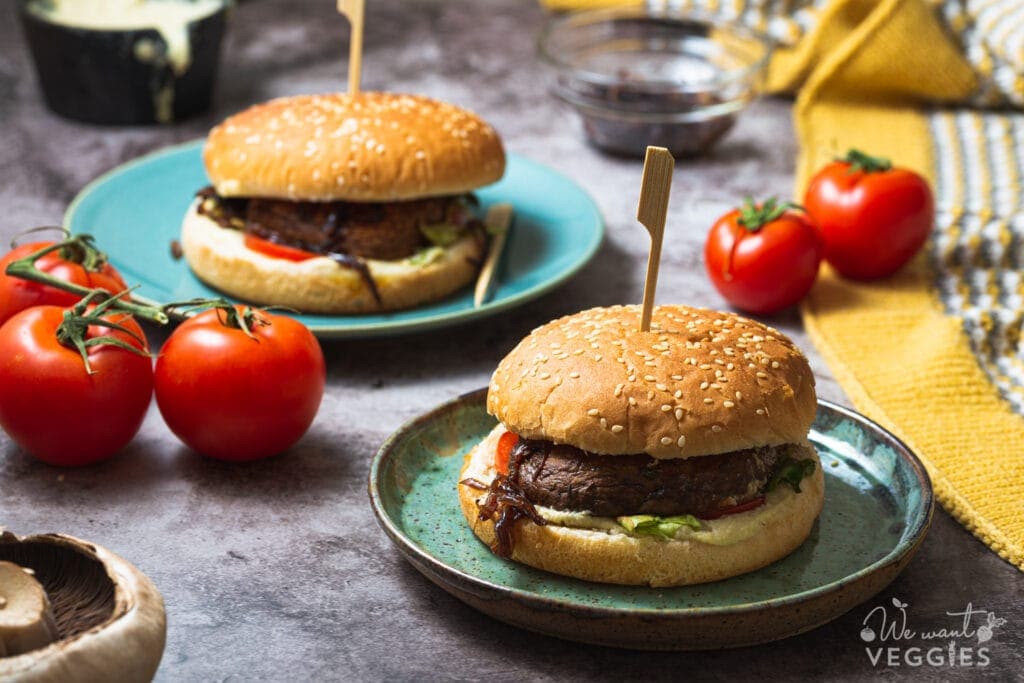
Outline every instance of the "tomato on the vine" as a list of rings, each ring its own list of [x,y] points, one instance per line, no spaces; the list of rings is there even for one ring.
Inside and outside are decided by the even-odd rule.
[[[705,264],[710,279],[722,296],[736,307],[755,314],[772,314],[796,303],[809,291],[815,280],[823,253],[822,240],[812,219],[798,207],[770,199],[759,205],[748,200],[741,209],[736,209],[720,217],[711,228],[705,246]]]
[[[870,156],[852,149],[846,157],[825,166],[814,176],[806,191],[805,206],[820,226],[825,244],[825,259],[841,274],[849,278],[865,280],[880,278],[893,274],[909,261],[925,243],[931,231],[934,220],[934,201],[931,189],[925,179],[911,170],[893,167],[889,160]]]
[[[164,343],[157,360],[155,374],[156,402],[169,429],[193,450],[210,457],[233,461],[255,460],[280,453],[294,444],[306,431],[316,415],[324,391],[326,374],[325,363],[318,341],[304,325],[290,317],[244,307],[225,304],[200,313],[182,323]]]
[[[153,366],[141,328],[129,314],[102,310],[102,304],[89,314],[80,306],[71,311],[57,306],[35,306],[14,315],[0,329],[0,425],[18,445],[44,462],[60,466],[86,465],[107,458],[123,448],[139,430],[153,394]],[[104,322],[125,328],[105,327]],[[74,344],[76,335],[81,346]]]
[[[91,246],[72,241],[67,247],[55,250],[40,257],[35,263],[37,269],[52,277],[88,288],[99,288],[114,294],[124,291],[127,287],[122,277],[98,252],[86,253]],[[17,313],[30,307],[39,305],[72,306],[80,300],[81,296],[51,286],[8,275],[4,272],[10,264],[57,243],[49,241],[22,244],[0,258],[0,325]]]

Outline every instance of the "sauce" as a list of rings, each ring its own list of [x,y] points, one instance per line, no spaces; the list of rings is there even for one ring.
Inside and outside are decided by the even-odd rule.
[[[224,6],[223,0],[194,0],[187,2],[176,0],[35,0],[28,5],[28,11],[48,22],[78,28],[115,31],[153,29],[159,34],[166,44],[166,61],[177,75],[183,74],[191,64],[191,51],[188,36],[188,24],[213,14]],[[135,57],[141,61],[154,62],[158,59],[158,52],[150,41],[140,41],[135,50]]]
[[[225,0],[193,0],[186,2],[179,0],[33,0],[26,6],[29,12],[44,21],[72,28],[102,31],[134,31],[151,29],[157,32],[166,46],[164,50],[151,38],[141,38],[133,45],[133,57],[140,63],[152,65],[156,73],[169,66],[175,77],[181,77],[191,66],[192,54],[188,28],[191,23],[212,15],[225,6]],[[174,117],[174,79],[157,78],[151,84],[155,119],[161,123],[170,123]]]

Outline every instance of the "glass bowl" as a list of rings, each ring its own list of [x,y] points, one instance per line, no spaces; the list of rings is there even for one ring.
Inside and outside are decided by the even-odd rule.
[[[758,95],[772,45],[765,37],[740,27],[726,26],[674,11],[641,7],[579,12],[554,17],[544,26],[538,41],[538,52],[550,71],[553,93],[579,111],[588,141],[600,149],[617,154],[642,157],[647,145],[666,146],[675,156],[694,156],[706,152],[732,127],[739,112]]]

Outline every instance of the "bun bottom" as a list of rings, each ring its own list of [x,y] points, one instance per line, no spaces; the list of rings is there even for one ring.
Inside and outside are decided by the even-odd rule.
[[[485,246],[470,233],[445,249],[437,259],[425,265],[412,265],[405,260],[391,261],[366,259],[365,263],[380,295],[381,303],[377,302],[362,274],[354,269],[340,265],[325,256],[298,262],[271,257],[245,247],[243,232],[225,228],[197,213],[195,202],[184,217],[181,239],[184,256],[195,275],[205,283],[233,297],[256,304],[283,306],[307,313],[330,314],[353,314],[404,309],[440,299],[470,283],[475,277],[484,256]]]
[[[589,581],[626,585],[647,585],[653,587],[668,587],[712,582],[754,571],[789,555],[807,539],[823,506],[824,482],[822,468],[816,452],[808,442],[805,447],[816,463],[814,474],[803,480],[799,495],[787,489],[772,493],[767,504],[757,509],[715,520],[710,536],[718,534],[713,543],[694,539],[664,540],[647,536],[634,536],[613,531],[562,526],[551,523],[541,526],[527,520],[518,521],[513,531],[513,560],[547,571]],[[488,484],[494,476],[493,461],[497,440],[506,428],[500,426],[467,455],[460,479],[471,477]],[[485,493],[460,483],[458,487],[462,511],[476,536],[489,546],[495,539],[494,522],[479,520],[477,502]],[[727,529],[738,538],[733,543],[724,535]],[[746,533],[735,534],[737,528],[743,528]]]

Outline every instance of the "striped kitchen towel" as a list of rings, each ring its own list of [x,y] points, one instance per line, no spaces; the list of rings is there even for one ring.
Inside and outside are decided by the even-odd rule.
[[[932,476],[938,501],[957,519],[1007,561],[1024,570],[1024,196],[1024,63],[1024,0],[1012,0],[652,0],[646,4],[702,13],[724,22],[737,22],[771,35],[778,43],[767,80],[772,91],[797,93],[793,116],[801,148],[797,166],[797,198],[816,168],[853,147],[890,158],[929,177],[936,191],[937,217],[932,238],[920,256],[896,276],[870,284],[843,280],[826,266],[802,309],[805,325],[814,342],[856,407],[902,437],[924,462]],[[550,4],[591,5],[588,0],[548,0]]]

